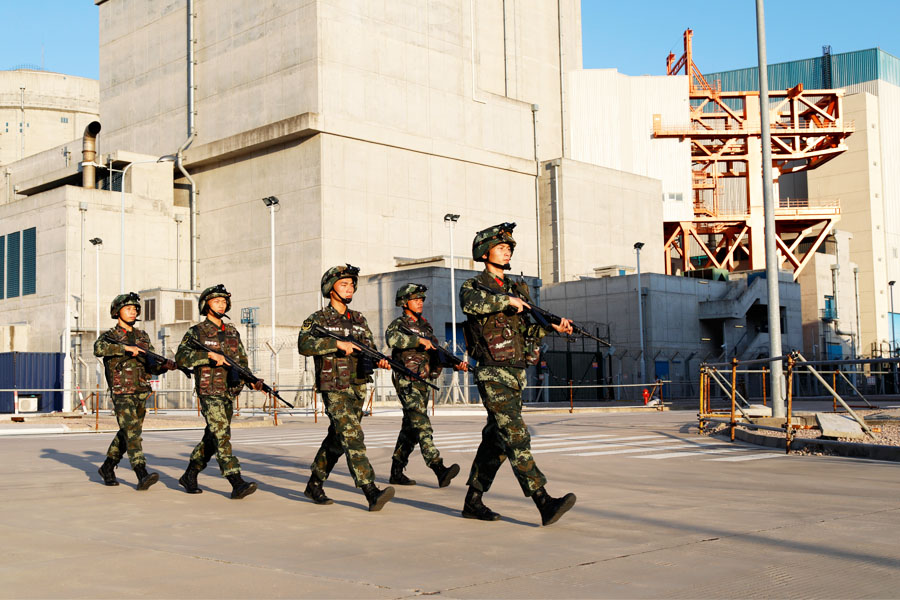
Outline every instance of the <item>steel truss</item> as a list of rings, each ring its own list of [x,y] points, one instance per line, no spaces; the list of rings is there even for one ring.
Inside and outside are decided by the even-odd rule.
[[[655,115],[653,125],[655,137],[688,140],[691,145],[694,220],[665,223],[666,273],[673,274],[673,259],[680,259],[682,271],[711,267],[732,271],[764,268],[763,209],[761,127],[759,113],[759,93],[754,91],[722,92],[720,82],[708,82],[692,60],[692,30],[685,30],[685,53],[676,62],[672,53],[667,60],[667,74],[676,75],[683,71],[689,78],[690,126],[668,127]],[[772,144],[772,163],[777,197],[779,176],[817,168],[847,150],[845,140],[854,130],[853,123],[843,120],[842,90],[805,90],[802,84],[788,90],[770,92],[770,117]],[[838,199],[782,199],[776,209],[776,241],[781,266],[793,269],[795,281],[840,218],[840,204]],[[723,178],[743,178],[746,182],[746,200],[722,197]],[[700,265],[690,259],[692,244],[706,257]]]

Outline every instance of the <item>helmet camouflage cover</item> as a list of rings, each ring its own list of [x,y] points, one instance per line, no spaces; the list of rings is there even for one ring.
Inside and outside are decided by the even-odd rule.
[[[132,305],[136,307],[138,317],[141,313],[141,303],[139,295],[133,292],[129,292],[128,294],[121,294],[115,297],[110,306],[110,314],[112,319],[119,319],[119,313],[124,306]]]
[[[336,282],[341,279],[347,278],[351,278],[353,282],[354,292],[357,288],[358,280],[359,268],[351,265],[349,263],[343,266],[335,266],[326,271],[321,280],[321,288],[322,296],[327,298]]]
[[[226,298],[227,302],[225,312],[227,313],[231,308],[231,295],[227,290],[223,284],[219,284],[207,288],[200,294],[198,302],[200,315],[206,315],[208,311],[208,301],[213,298],[220,297]]]
[[[473,260],[477,262],[485,262],[483,256],[489,252],[492,247],[504,243],[509,244],[512,251],[514,251],[516,243],[512,236],[512,232],[517,224],[508,222],[490,227],[476,233],[472,246],[472,250]]]
[[[395,303],[397,307],[402,307],[410,300],[420,298],[424,299],[426,296],[427,286],[420,284],[410,283],[402,286],[397,290]]]

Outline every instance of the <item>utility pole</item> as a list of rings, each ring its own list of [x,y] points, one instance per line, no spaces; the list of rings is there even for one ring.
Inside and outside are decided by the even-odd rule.
[[[641,356],[640,365],[641,384],[646,383],[646,366],[644,340],[642,292],[641,281],[640,256],[640,252],[645,243],[637,241],[633,246],[636,251],[637,261],[637,285],[638,307],[640,347]]]
[[[454,264],[455,260],[454,253],[454,227],[461,215],[448,213],[444,216],[444,220],[449,226],[450,256],[450,302],[449,306],[451,318],[451,326],[452,354],[457,355],[456,311],[455,267]],[[458,384],[457,373],[454,369],[451,373],[451,403],[455,403],[459,389]]]
[[[768,324],[770,343],[770,356],[775,358],[770,364],[772,399],[772,417],[785,417],[785,410],[781,354],[782,356],[778,259],[776,251],[776,241],[772,168],[768,78],[767,71],[765,25],[763,0],[756,0],[760,109],[765,235],[766,275],[768,291]]]

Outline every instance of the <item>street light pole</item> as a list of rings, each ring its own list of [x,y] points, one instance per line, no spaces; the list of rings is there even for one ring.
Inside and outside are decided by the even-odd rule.
[[[636,251],[637,261],[637,284],[638,306],[639,327],[640,347],[641,355],[640,366],[641,384],[646,383],[646,367],[644,341],[643,315],[642,300],[641,276],[640,261],[640,252],[645,243],[637,241],[633,246]]]
[[[891,310],[890,308],[891,318],[891,332],[890,355],[892,358],[895,354],[896,342],[895,332],[894,317],[894,305],[893,288],[896,281],[892,280],[888,282],[890,290],[890,302]]]
[[[771,146],[765,27],[763,0],[756,0],[760,109],[764,211],[764,230],[768,309],[768,323],[770,343],[770,357],[778,357],[770,363],[772,408],[772,417],[785,417],[785,409],[781,355],[782,351],[779,287],[779,269],[776,249]],[[747,174],[752,177],[757,174]]]
[[[280,202],[278,198],[274,196],[270,196],[263,199],[264,204],[269,208],[270,216],[270,234],[271,250],[270,254],[271,288],[271,320],[270,351],[272,352],[271,365],[271,374],[273,386],[275,382],[277,370],[277,356],[275,352],[275,329],[276,325],[275,308],[275,211]]]
[[[99,252],[102,246],[102,238],[96,237],[88,241],[95,247],[96,261],[96,266],[95,283],[96,287],[95,296],[96,304],[95,339],[99,339],[100,335],[100,269]],[[97,382],[98,388],[101,384],[101,373],[98,361],[97,374]]]
[[[458,214],[453,214],[449,213],[444,215],[444,220],[449,226],[450,256],[450,303],[452,351],[456,356],[457,350],[456,312],[455,283],[454,226],[461,216]],[[458,390],[458,381],[456,371],[452,371],[451,393],[453,394],[452,402],[456,402]]]
[[[121,203],[120,218],[120,294],[125,294],[125,186],[126,176],[129,169],[136,165],[157,163],[164,162],[173,162],[176,156],[170,155],[165,155],[155,160],[139,161],[130,163],[123,168],[120,186],[120,199]]]
[[[894,318],[893,288],[896,281],[892,280],[888,282],[890,290],[890,309],[891,331],[890,351],[889,356],[893,358],[896,352],[896,344]],[[891,364],[891,368],[893,375],[893,385],[894,393],[896,394],[898,390],[898,383],[897,364]]]
[[[80,253],[79,288],[78,313],[78,353],[79,357],[83,350],[82,346],[84,326],[85,321],[84,314],[84,308],[85,304],[84,295],[84,279],[85,275],[84,270],[85,238],[85,218],[88,207],[87,202],[82,202],[78,205],[81,217],[81,234]],[[77,388],[79,383],[81,383],[80,373],[82,368],[78,365],[74,365],[75,384]]]

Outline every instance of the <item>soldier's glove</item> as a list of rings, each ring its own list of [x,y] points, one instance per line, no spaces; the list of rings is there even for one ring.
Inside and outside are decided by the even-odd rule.
[[[173,370],[177,369],[177,367],[176,363],[172,360],[167,360],[165,364],[165,368],[169,371],[173,371]]]
[[[255,391],[261,391],[263,387],[264,383],[264,379],[258,379],[255,383],[251,384],[251,388]]]

